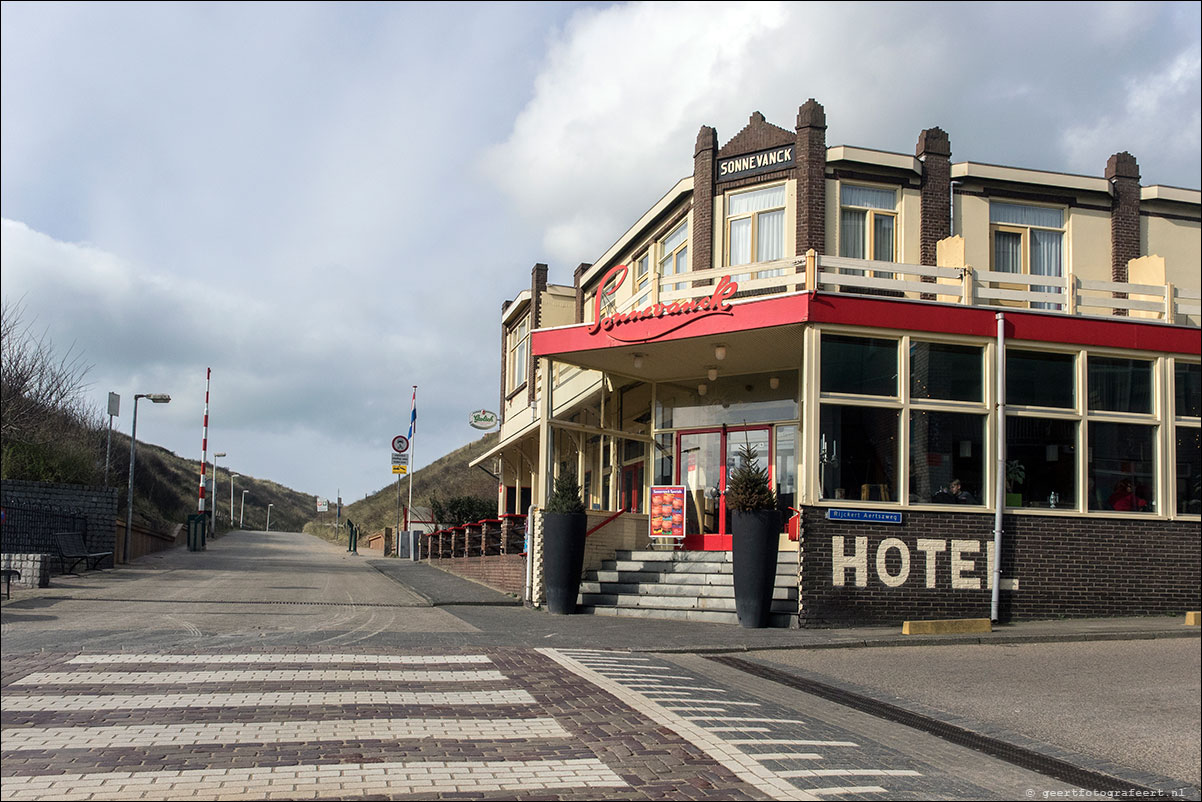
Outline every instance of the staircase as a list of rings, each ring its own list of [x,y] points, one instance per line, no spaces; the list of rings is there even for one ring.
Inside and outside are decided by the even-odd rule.
[[[587,614],[637,617],[738,624],[734,598],[732,553],[728,551],[618,551],[613,560],[605,560],[599,570],[586,572],[581,585],[578,612]],[[769,626],[785,628],[795,626],[798,605],[797,552],[783,550],[779,555],[775,590]]]

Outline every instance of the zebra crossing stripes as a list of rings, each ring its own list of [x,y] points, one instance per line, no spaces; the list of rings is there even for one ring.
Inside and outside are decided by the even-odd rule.
[[[213,683],[326,682],[353,682],[418,683],[502,681],[506,679],[500,672],[488,670],[466,671],[408,671],[340,669],[303,670],[256,670],[234,671],[217,670],[185,672],[60,672],[34,673],[15,681],[13,685],[78,685],[84,682],[99,685],[171,685]]]
[[[712,754],[725,754],[729,764],[747,780],[775,799],[805,799],[848,798],[871,794],[905,795],[912,792],[896,783],[924,776],[916,769],[888,766],[897,756],[876,751],[867,755],[858,742],[844,737],[846,733],[831,726],[774,713],[784,712],[766,703],[734,699],[726,689],[712,687],[712,681],[695,675],[683,685],[667,683],[648,671],[650,658],[639,656],[636,663],[622,665],[623,657],[591,650],[561,650],[566,664],[572,663],[612,684],[629,704],[636,704],[634,697],[642,700],[651,716],[658,707],[666,723],[709,749]],[[830,785],[833,778],[889,780],[891,785]]]
[[[278,798],[531,793],[591,796],[630,785],[557,719],[544,713],[535,696],[486,655],[246,654],[207,655],[78,655],[7,682],[0,704],[4,717],[0,795],[4,800],[78,799]],[[414,706],[438,706],[426,717]],[[237,683],[237,692],[220,686]]]

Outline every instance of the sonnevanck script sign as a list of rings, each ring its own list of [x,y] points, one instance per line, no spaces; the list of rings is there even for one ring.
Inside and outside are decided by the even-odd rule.
[[[604,333],[612,339],[624,342],[645,342],[660,338],[696,320],[713,315],[734,315],[729,300],[738,290],[738,284],[727,275],[720,279],[711,296],[665,303],[656,303],[643,309],[635,309],[628,312],[603,315],[602,309],[605,299],[614,295],[629,273],[627,265],[617,265],[605,274],[595,299],[594,320],[588,331],[589,336]],[[638,328],[629,332],[623,330],[624,326],[640,321],[662,321],[662,325]]]
[[[792,167],[794,163],[794,146],[790,145],[749,154],[719,159],[717,181],[725,181]]]

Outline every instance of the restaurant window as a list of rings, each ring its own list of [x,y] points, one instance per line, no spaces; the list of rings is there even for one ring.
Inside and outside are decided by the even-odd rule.
[[[1202,365],[1176,360],[1174,367],[1174,446],[1176,513],[1191,515],[1202,515],[1202,464],[1200,460],[1202,437],[1202,421],[1199,416],[1202,411]]]
[[[985,443],[986,419],[985,415],[935,411],[913,410],[910,415],[909,450],[910,503],[985,504],[987,500],[985,482]]]
[[[659,247],[660,256],[659,265],[661,292],[686,289],[687,284],[683,283],[670,284],[664,280],[668,277],[688,272],[688,244],[689,232],[687,218],[660,242]]]
[[[899,453],[899,410],[894,409],[836,404],[823,404],[821,409],[818,466],[822,498],[889,502],[897,500],[897,469]]]
[[[726,225],[727,251],[727,265],[736,266],[779,260],[785,257],[785,211],[786,197],[785,186],[781,184],[760,189],[729,194],[727,200],[728,204]],[[760,276],[783,274],[783,270],[761,271]],[[733,277],[736,281],[745,280],[749,273]]]
[[[898,392],[898,341],[891,340],[830,334],[823,334],[821,344],[821,392],[826,393],[839,393],[863,395],[896,396]]]
[[[1128,359],[1088,356],[1088,407],[1090,411],[1105,411],[1149,414],[1152,410],[1152,362],[1145,360]]]
[[[912,340],[910,344],[910,392],[912,398],[954,401],[981,402],[983,397],[983,349],[978,346],[968,346]]]
[[[1075,509],[1077,505],[1076,457],[1078,424],[1076,420],[1021,416],[1008,416],[1006,422],[1007,461],[1005,482],[1007,506],[1053,509]]]
[[[992,245],[992,269],[997,272],[1042,276],[1063,277],[1064,209],[1038,206],[992,201],[990,205],[990,230]],[[1049,286],[1032,286],[1030,290],[1038,292],[1060,293],[1060,288]],[[1054,303],[1032,303],[1031,308],[1058,309],[1061,305]]]
[[[509,389],[511,393],[526,383],[529,364],[529,318],[525,317],[511,331],[509,337]]]
[[[1012,405],[1067,409],[1075,409],[1075,355],[1065,354],[1006,349],[1006,403]]]
[[[1089,442],[1088,477],[1089,487],[1088,508],[1095,511],[1140,512],[1152,513],[1157,510],[1155,491],[1155,456],[1156,426],[1092,421],[1088,425]]]
[[[896,190],[843,184],[840,189],[839,255],[847,258],[870,259],[891,262],[895,261],[895,235],[897,216],[896,211],[897,201]]]

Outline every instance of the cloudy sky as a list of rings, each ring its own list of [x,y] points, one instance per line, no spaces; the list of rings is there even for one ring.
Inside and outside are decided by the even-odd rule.
[[[553,282],[570,284],[575,265],[595,260],[639,215],[690,169],[698,126],[713,125],[724,143],[757,111],[791,129],[800,103],[813,96],[827,108],[828,142],[912,153],[920,129],[938,124],[950,133],[954,160],[973,160],[1100,176],[1109,155],[1126,149],[1138,157],[1144,183],[1200,187],[1200,4],[485,3],[159,4],[4,2],[2,35],[2,291],[63,350],[73,344],[85,354],[97,408],[112,390],[122,395],[121,430],[129,432],[133,393],[169,392],[174,402],[142,411],[138,436],[199,460],[206,368],[212,368],[209,450],[229,452],[222,465],[315,494],[357,499],[390,483],[389,440],[407,428],[412,385],[418,385],[418,467],[479,435],[466,424],[469,411],[498,405],[499,304],[528,285],[531,265],[546,261]]]

